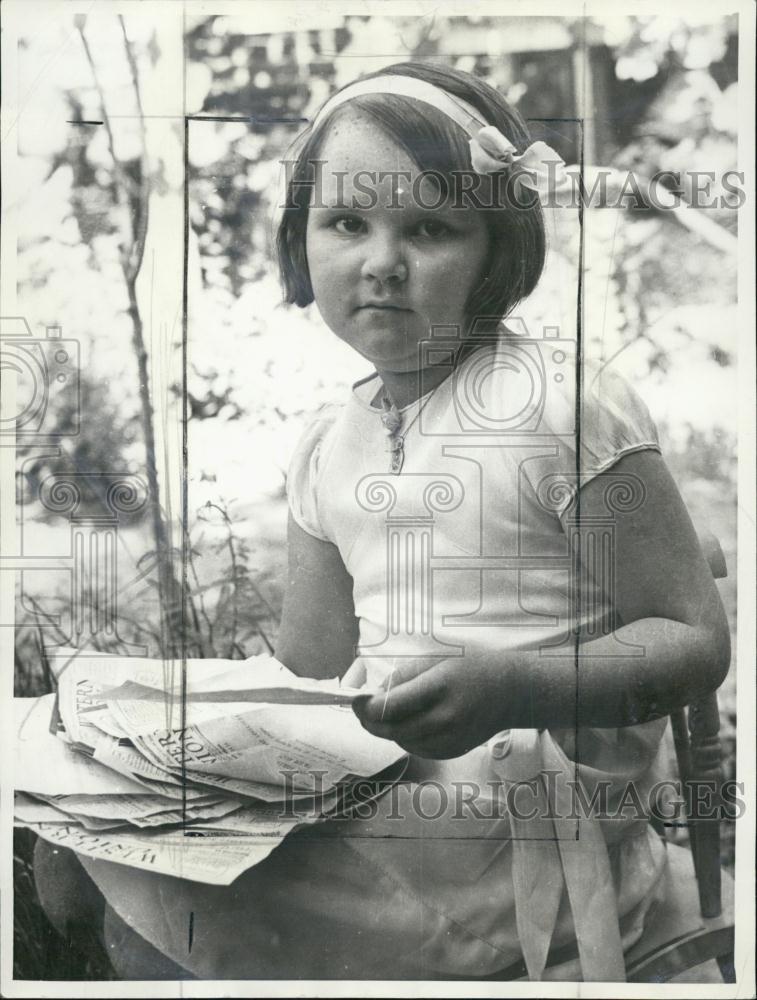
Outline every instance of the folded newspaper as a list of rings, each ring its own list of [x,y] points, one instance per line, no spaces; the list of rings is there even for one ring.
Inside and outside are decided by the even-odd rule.
[[[338,680],[319,681],[298,677],[271,656],[256,656],[244,661],[212,660],[165,661],[111,656],[82,656],[71,650],[58,655],[52,663],[59,682],[56,693],[36,698],[16,698],[15,823],[82,854],[174,876],[215,884],[227,884],[269,855],[285,836],[301,826],[349,814],[350,809],[385,790],[400,776],[407,758],[401,747],[365,732],[349,706],[372,691],[340,687]]]

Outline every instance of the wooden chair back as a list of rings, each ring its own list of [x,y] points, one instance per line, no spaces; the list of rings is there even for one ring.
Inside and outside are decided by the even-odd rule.
[[[720,722],[717,694],[713,693],[671,714],[671,721],[678,766],[687,808],[691,846],[698,887],[701,913],[704,918],[718,917],[722,912],[721,891],[720,832],[719,820],[698,817],[696,803],[697,789],[713,788],[712,808],[718,809],[720,802],[720,790],[722,779],[721,760],[722,750],[719,736]],[[727,568],[723,552],[717,538],[709,532],[700,533],[699,541],[714,578],[718,580],[727,576]]]

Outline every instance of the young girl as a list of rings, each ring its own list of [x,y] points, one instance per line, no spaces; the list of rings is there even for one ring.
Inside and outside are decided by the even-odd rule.
[[[289,576],[276,657],[298,673],[384,688],[354,709],[367,730],[398,743],[411,754],[405,781],[366,818],[310,828],[287,839],[267,860],[225,888],[204,886],[95,861],[83,862],[108,903],[114,960],[124,975],[155,974],[158,953],[199,978],[422,979],[483,977],[623,980],[623,951],[642,935],[646,913],[664,888],[665,849],[641,812],[620,807],[645,801],[659,773],[660,744],[667,712],[720,685],[728,666],[728,630],[719,598],[682,501],[661,457],[654,425],[634,390],[616,375],[584,368],[577,383],[569,346],[557,339],[526,340],[501,323],[538,283],[545,256],[545,220],[522,169],[543,177],[548,148],[531,142],[523,122],[496,91],[468,74],[424,63],[395,64],[344,89],[329,100],[306,135],[293,170],[278,242],[288,302],[315,305],[331,330],[363,356],[374,371],[355,385],[347,403],[320,410],[297,447],[289,473]],[[604,818],[576,809],[576,787],[587,800],[601,792]]]

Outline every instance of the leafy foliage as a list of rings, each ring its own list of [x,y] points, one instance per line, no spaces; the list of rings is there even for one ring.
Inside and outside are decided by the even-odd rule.
[[[93,377],[85,370],[80,372],[78,394],[64,394],[54,398],[52,405],[55,411],[52,425],[60,441],[58,457],[49,453],[38,454],[41,449],[19,443],[17,456],[23,460],[23,472],[19,477],[19,503],[31,503],[38,495],[40,484],[48,475],[65,472],[137,472],[141,465],[138,458],[142,449],[136,415],[131,415],[113,402],[108,383]],[[144,516],[144,509],[135,514],[124,519],[129,523]],[[84,503],[81,508],[81,513],[90,513]],[[50,517],[49,512],[40,511],[40,517]],[[82,413],[88,416],[80,421]]]

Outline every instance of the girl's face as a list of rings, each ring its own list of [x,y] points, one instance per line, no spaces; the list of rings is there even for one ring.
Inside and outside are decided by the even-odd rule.
[[[330,128],[318,159],[323,161],[321,184],[309,210],[306,238],[306,252],[315,301],[326,324],[379,370],[405,372],[418,369],[418,343],[429,336],[432,325],[465,327],[465,305],[482,272],[488,249],[488,234],[482,214],[469,207],[452,207],[452,196],[439,207],[439,189],[433,180],[423,175],[404,150],[354,111],[342,114]]]

